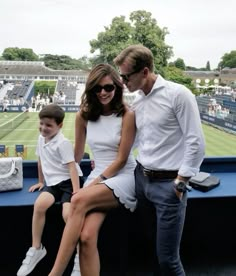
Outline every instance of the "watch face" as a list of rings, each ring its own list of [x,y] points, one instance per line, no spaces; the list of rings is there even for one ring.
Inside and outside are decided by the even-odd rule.
[[[180,192],[181,192],[185,191],[186,187],[186,184],[184,182],[180,182],[176,185],[176,189]]]
[[[177,186],[180,188],[184,188],[185,187],[185,183],[183,182],[179,182]]]

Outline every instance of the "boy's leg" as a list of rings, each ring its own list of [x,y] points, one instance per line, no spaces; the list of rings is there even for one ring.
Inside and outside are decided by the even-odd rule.
[[[48,192],[42,192],[37,199],[34,205],[34,210],[32,222],[32,247],[30,247],[26,254],[26,256],[22,263],[21,267],[20,268],[17,273],[17,276],[25,276],[31,273],[35,267],[39,262],[46,254],[46,250],[41,243],[41,239],[45,223],[46,212],[50,206],[54,203],[54,196]]]
[[[32,247],[39,248],[41,245],[41,240],[44,227],[45,226],[46,212],[50,206],[52,206],[55,200],[53,195],[47,192],[42,192],[37,199],[34,205],[34,209],[32,223]]]

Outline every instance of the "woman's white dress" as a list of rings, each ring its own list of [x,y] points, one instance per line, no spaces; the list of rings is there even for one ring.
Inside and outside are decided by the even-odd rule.
[[[122,117],[116,117],[116,114],[111,114],[113,115],[105,116],[101,115],[96,122],[88,121],[87,126],[87,142],[92,152],[95,164],[95,168],[96,169],[92,170],[85,183],[84,182],[84,187],[88,186],[91,181],[95,178],[99,176],[116,158],[118,151],[121,135],[122,121]],[[133,212],[136,207],[137,201],[135,195],[135,188],[134,171],[136,164],[132,151],[131,151],[126,164],[117,174],[107,180],[103,181],[113,192],[115,196],[119,201],[122,204],[128,209]]]

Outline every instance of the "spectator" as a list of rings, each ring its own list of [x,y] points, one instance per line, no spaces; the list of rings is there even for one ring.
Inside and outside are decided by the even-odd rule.
[[[76,121],[76,139],[75,150],[76,162],[80,161],[83,155],[86,137],[92,152],[96,164],[84,185],[86,188],[81,189],[72,197],[71,210],[63,235],[56,261],[52,270],[49,275],[54,276],[62,275],[71,257],[78,240],[80,241],[80,262],[82,275],[99,276],[100,268],[99,254],[97,248],[97,240],[99,230],[106,216],[108,210],[122,206],[133,212],[136,207],[136,201],[134,187],[134,171],[135,163],[131,149],[135,135],[135,130],[134,115],[123,102],[123,85],[117,73],[110,65],[104,64],[99,64],[89,74],[85,90],[82,97],[81,111],[77,114]]]
[[[31,273],[40,260],[46,255],[46,248],[42,245],[41,240],[46,218],[46,212],[56,201],[60,201],[62,205],[62,215],[65,222],[68,216],[70,205],[71,195],[79,190],[82,178],[77,175],[82,176],[82,173],[78,165],[75,164],[73,146],[69,140],[65,138],[61,131],[65,114],[63,110],[58,106],[54,104],[51,104],[42,109],[39,114],[39,129],[40,133],[37,146],[36,153],[39,157],[38,162],[38,170],[39,182],[36,184],[30,187],[29,191],[42,190],[35,203],[32,224],[32,245],[27,252],[22,264],[16,275],[19,276],[25,276]],[[77,270],[79,269],[78,262],[78,258],[76,258],[75,265]],[[73,275],[80,275],[79,270]],[[46,186],[44,185],[44,181],[46,182]]]
[[[3,112],[7,112],[8,111],[9,101],[7,97],[4,97],[3,100]]]
[[[187,196],[188,181],[191,176],[195,175],[198,171],[204,156],[204,140],[198,108],[194,95],[187,88],[182,85],[167,81],[158,74],[154,74],[154,60],[152,52],[147,48],[141,45],[131,45],[125,49],[114,59],[114,63],[118,66],[121,73],[120,76],[130,92],[138,91],[138,95],[133,104],[136,120],[138,149],[137,166],[135,170],[136,189],[136,193],[141,209],[145,204],[150,204],[155,208],[156,214],[157,229],[156,238],[156,247],[162,275],[184,276],[185,274],[180,258],[179,253],[180,243],[184,224]]]

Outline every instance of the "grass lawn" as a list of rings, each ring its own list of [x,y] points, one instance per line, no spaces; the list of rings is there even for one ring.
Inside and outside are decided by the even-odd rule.
[[[211,126],[203,124],[203,129],[205,137],[206,143],[206,156],[236,156],[236,135],[226,132]]]
[[[14,157],[14,150],[16,144],[24,144],[27,148],[27,160],[36,160],[35,149],[37,141],[38,135],[38,113],[29,113],[29,117],[20,125],[13,130],[9,134],[4,137],[0,139],[0,144],[6,145],[9,149],[9,155]],[[203,125],[204,132],[206,141],[206,156],[236,156],[236,136],[207,125]],[[75,113],[66,113],[64,124],[62,129],[65,136],[74,144],[74,133]],[[18,113],[0,113],[0,126],[8,121],[18,115]],[[86,151],[90,152],[89,148],[90,147],[86,146]],[[0,129],[1,132],[1,126]]]

